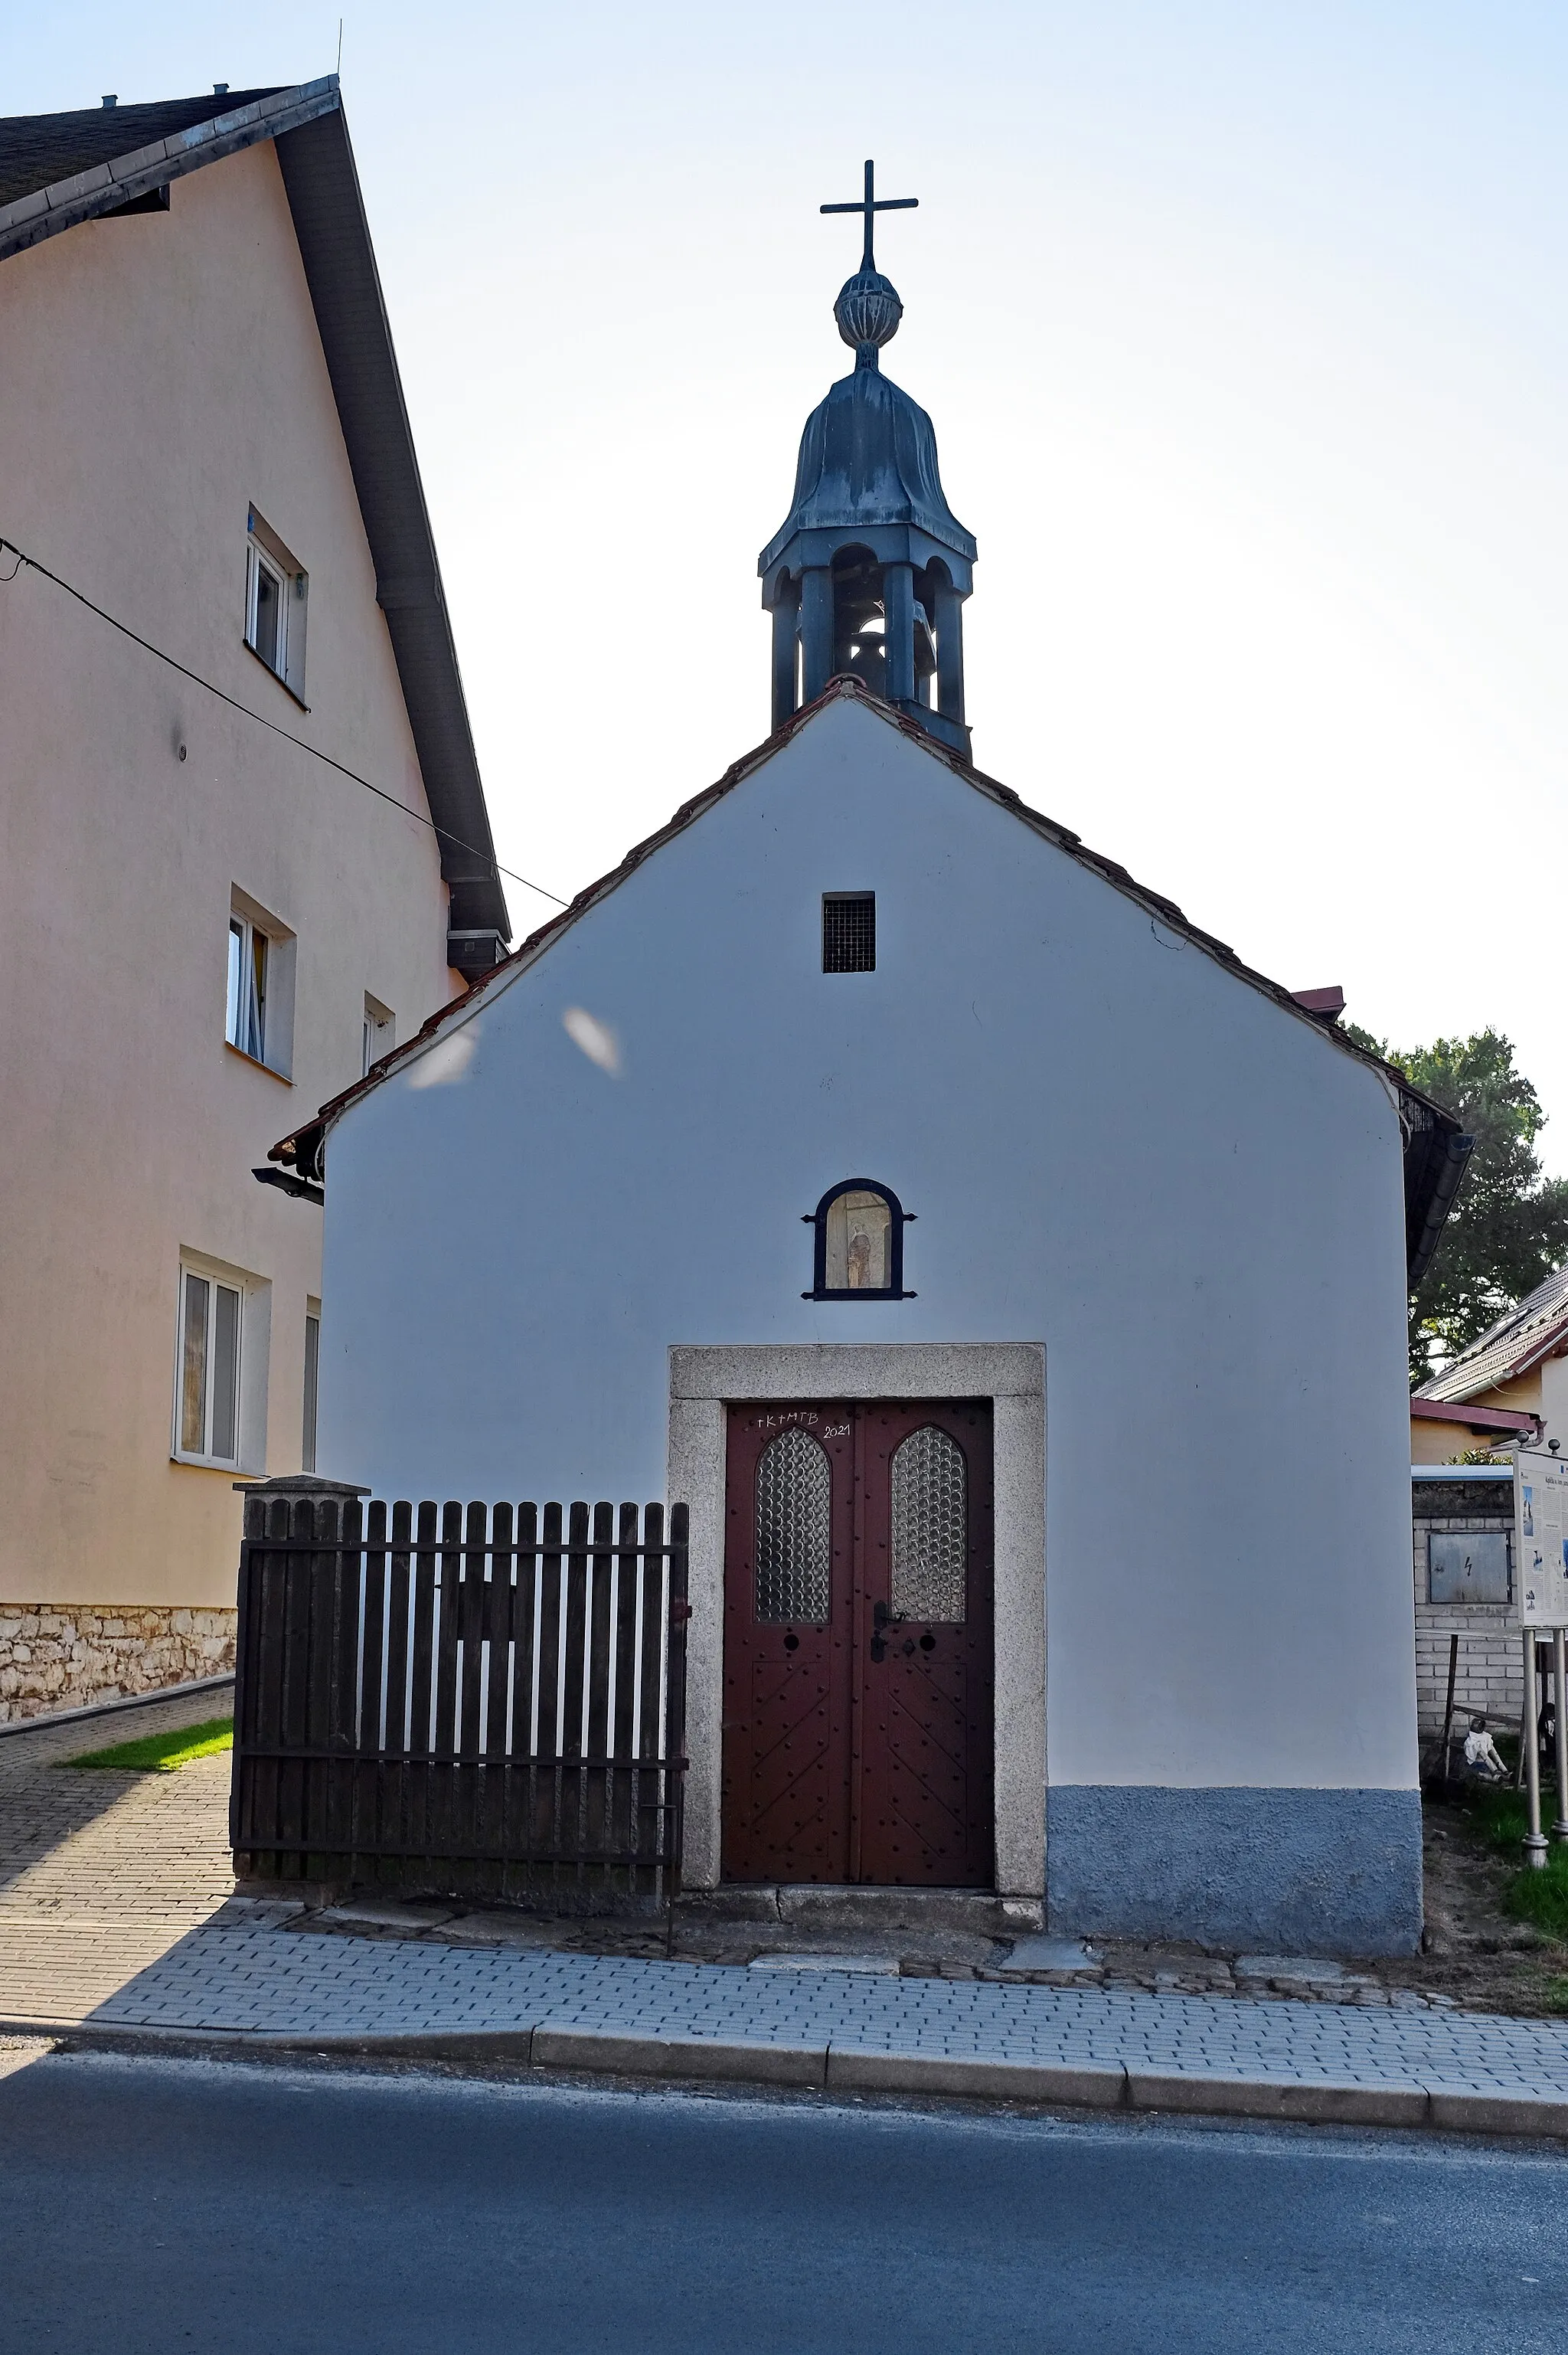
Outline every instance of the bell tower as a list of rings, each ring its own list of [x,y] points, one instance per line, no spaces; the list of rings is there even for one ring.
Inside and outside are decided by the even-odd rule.
[[[876,199],[874,163],[866,161],[862,200],[821,206],[822,213],[863,213],[865,229],[860,270],[842,286],[833,310],[840,336],[855,352],[854,373],[836,382],[805,425],[790,515],[758,559],[763,604],[773,619],[772,724],[777,729],[839,674],[852,673],[942,742],[967,755],[961,608],[971,589],[977,543],[951,513],[941,486],[934,430],[927,413],[880,371],[879,353],[897,331],[904,309],[894,285],[875,269],[874,218],[882,210],[914,208],[918,199]]]

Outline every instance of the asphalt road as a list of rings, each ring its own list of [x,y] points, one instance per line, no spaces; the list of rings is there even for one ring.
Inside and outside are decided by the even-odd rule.
[[[882,2355],[1062,2350],[1064,2355],[1214,2355],[1561,2350],[1568,2342],[1568,2157],[1406,2137],[1019,2117],[460,2079],[78,2055],[38,2059],[0,2077],[0,2351],[167,2355],[185,2347],[228,2355],[400,2355],[400,2350],[498,2351]]]

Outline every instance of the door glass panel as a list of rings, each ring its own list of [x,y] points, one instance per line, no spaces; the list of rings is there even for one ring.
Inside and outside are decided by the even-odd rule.
[[[892,1537],[891,1609],[896,1618],[959,1625],[965,1620],[967,1531],[965,1458],[959,1447],[945,1431],[928,1425],[908,1435],[898,1447],[893,1459],[891,1507]]]
[[[756,1617],[762,1622],[825,1623],[829,1617],[832,1473],[827,1453],[816,1440],[799,1429],[789,1429],[769,1443],[758,1461],[756,1484]]]

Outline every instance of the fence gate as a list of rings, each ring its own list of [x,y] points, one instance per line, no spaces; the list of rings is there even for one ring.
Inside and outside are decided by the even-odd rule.
[[[302,1480],[247,1495],[239,1576],[231,1843],[239,1877],[359,1883],[553,1903],[566,1910],[602,1910],[631,1898],[668,1899],[679,1877],[683,1801],[687,1510],[630,1505],[555,1505],[371,1503]]]

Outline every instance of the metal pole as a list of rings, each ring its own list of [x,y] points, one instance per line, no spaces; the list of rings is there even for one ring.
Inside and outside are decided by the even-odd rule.
[[[1446,1790],[1450,1779],[1450,1764],[1459,1635],[1456,1632],[1451,1635],[1446,1691],[1446,1698],[1440,1752],[1440,1772],[1442,1783]]]
[[[1528,1804],[1528,1830],[1522,1843],[1525,1865],[1530,1869],[1543,1869],[1547,1861],[1548,1843],[1541,1830],[1541,1805],[1538,1710],[1536,1682],[1535,1630],[1524,1630],[1526,1786]]]
[[[1565,1657],[1568,1654],[1568,1632],[1561,1625],[1553,1632],[1553,1682],[1556,1783],[1557,1786],[1556,1818],[1552,1828],[1552,1838],[1559,1843],[1568,1843],[1568,1712],[1564,1710]]]

